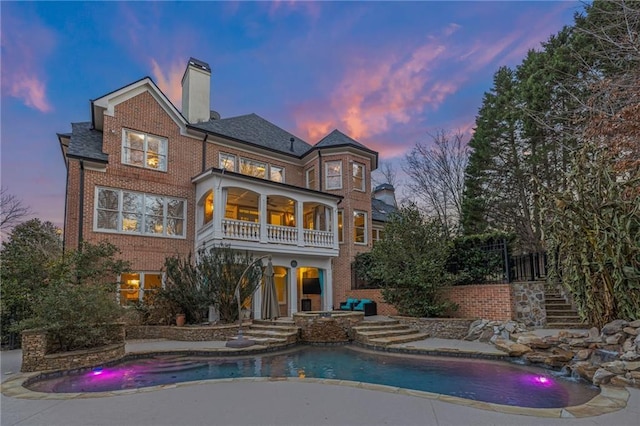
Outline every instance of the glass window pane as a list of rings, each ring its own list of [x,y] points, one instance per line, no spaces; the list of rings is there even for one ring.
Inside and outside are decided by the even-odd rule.
[[[139,300],[140,278],[140,274],[134,273],[130,274],[121,274],[120,293],[120,303],[123,305],[127,305],[135,303]]]
[[[146,195],[145,198],[145,213],[149,215],[164,216],[164,199],[161,197]]]
[[[142,213],[142,194],[127,192],[123,192],[123,211],[125,212]]]
[[[157,274],[145,273],[144,276],[144,289],[147,290],[153,289],[157,289],[161,288],[162,284],[162,274]]]
[[[97,229],[104,229],[117,230],[118,213],[113,211],[97,210]]]
[[[104,189],[100,189],[98,193],[98,209],[118,210],[118,201],[119,203],[118,191],[108,190]]]
[[[184,217],[184,201],[173,199],[169,199],[167,202],[167,217],[182,218]]]
[[[236,161],[235,156],[228,154],[220,154],[220,168],[230,171],[235,171],[236,167],[235,168]]]
[[[184,230],[184,220],[182,219],[178,219],[171,218],[167,219],[167,234],[170,235],[177,235],[179,236],[184,235],[183,228]]]
[[[159,216],[147,215],[145,219],[145,232],[152,234],[162,234],[164,229],[163,222],[163,217]]]
[[[144,134],[132,132],[133,131],[126,131],[126,146],[133,149],[141,151],[145,150],[144,149]]]
[[[270,180],[277,182],[283,182],[284,180],[284,170],[282,167],[274,166],[270,166]]]
[[[142,218],[142,214],[127,213],[123,213],[122,231],[129,232],[140,232],[141,230]]]

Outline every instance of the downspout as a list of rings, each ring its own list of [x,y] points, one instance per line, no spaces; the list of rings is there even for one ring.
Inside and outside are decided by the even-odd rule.
[[[319,191],[322,191],[322,182],[323,170],[321,157],[321,152],[322,151],[318,150],[319,174],[318,178],[319,186]]]
[[[206,134],[203,140],[202,153],[202,171],[203,173],[206,169],[206,155],[207,149],[206,149],[208,137],[208,134]]]
[[[65,192],[65,203],[64,207],[63,226],[63,239],[62,252],[64,256],[66,246],[67,228],[67,212],[68,194],[69,172],[69,161],[66,157],[66,169]]]
[[[78,250],[80,251],[82,250],[83,234],[84,209],[84,182],[85,178],[84,173],[84,161],[80,160],[80,179],[79,190],[80,194],[79,211],[79,219],[78,242]]]

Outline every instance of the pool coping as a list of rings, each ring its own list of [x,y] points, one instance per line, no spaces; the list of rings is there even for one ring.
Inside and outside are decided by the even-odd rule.
[[[31,400],[61,400],[103,398],[207,384],[219,384],[233,382],[298,382],[350,387],[441,401],[488,411],[545,418],[583,418],[597,416],[618,411],[626,408],[630,393],[623,387],[600,385],[600,393],[590,400],[580,405],[556,408],[535,408],[511,406],[472,400],[453,396],[392,386],[337,379],[304,378],[294,377],[258,377],[210,379],[104,392],[70,393],[48,393],[31,391],[22,385],[43,374],[56,372],[39,371],[28,373],[19,373],[0,384],[2,394],[8,397]],[[231,351],[218,348],[207,350],[158,350],[130,352],[122,358],[136,358],[149,355],[164,355],[179,354],[237,356],[271,353],[290,349],[297,345],[285,345],[287,346],[250,348]],[[440,348],[436,351],[420,349],[396,351],[380,351],[379,349],[366,346],[359,346],[365,349],[381,352],[393,352],[403,354],[432,355],[495,359],[498,357],[486,357],[481,354],[455,350],[450,352]]]

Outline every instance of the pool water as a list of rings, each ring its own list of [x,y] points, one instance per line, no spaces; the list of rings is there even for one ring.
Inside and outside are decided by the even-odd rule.
[[[37,381],[26,386],[33,391],[62,393],[75,392],[102,392],[200,380],[245,377],[296,377],[338,379],[385,385],[455,396],[468,399],[513,406],[540,408],[554,408],[578,405],[586,402],[598,394],[598,388],[579,381],[569,379],[539,368],[515,365],[501,361],[378,353],[347,346],[333,347],[308,347],[276,354],[255,355],[250,357],[212,357],[165,355],[125,361],[116,365]]]

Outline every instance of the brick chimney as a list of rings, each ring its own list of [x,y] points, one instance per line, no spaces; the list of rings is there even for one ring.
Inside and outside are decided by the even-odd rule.
[[[210,108],[211,70],[209,64],[194,58],[190,58],[186,69],[182,79],[182,112],[189,123],[193,124],[210,120]]]

